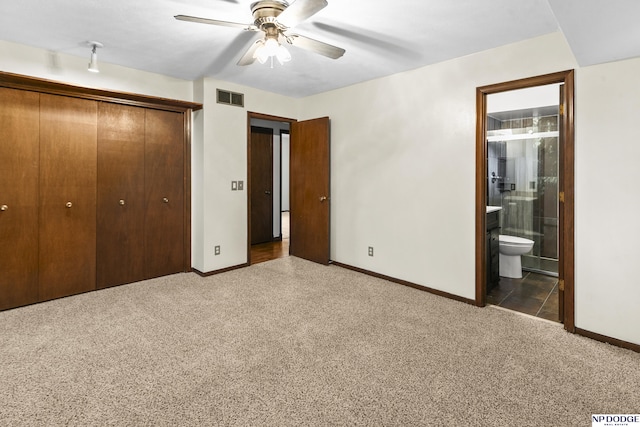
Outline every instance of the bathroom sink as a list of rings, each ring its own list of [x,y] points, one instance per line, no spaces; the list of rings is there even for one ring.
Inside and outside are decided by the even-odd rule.
[[[497,211],[502,209],[502,207],[496,206],[486,206],[486,213],[489,213]]]

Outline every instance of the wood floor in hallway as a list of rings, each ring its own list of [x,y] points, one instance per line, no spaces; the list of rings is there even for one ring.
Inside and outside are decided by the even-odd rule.
[[[269,242],[251,246],[251,265],[283,257],[289,256],[289,239],[284,239],[280,241]]]
[[[258,244],[251,246],[251,255],[250,264],[255,264],[283,257],[289,256],[289,212],[282,212],[282,240]]]

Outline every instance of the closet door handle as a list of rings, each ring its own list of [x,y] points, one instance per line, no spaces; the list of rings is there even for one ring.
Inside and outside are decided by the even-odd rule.
[[[8,206],[6,205],[1,205],[0,207],[0,211],[6,211],[8,210]]]
[[[123,206],[125,205],[125,200],[121,199],[120,198],[119,203],[122,207]]]
[[[266,196],[267,195],[271,195],[271,191],[267,191],[269,190],[265,191]]]
[[[65,205],[67,208],[71,208],[73,206],[72,202],[68,201]]]
[[[165,197],[165,198],[162,199],[164,203],[168,203],[169,201],[169,199]]]

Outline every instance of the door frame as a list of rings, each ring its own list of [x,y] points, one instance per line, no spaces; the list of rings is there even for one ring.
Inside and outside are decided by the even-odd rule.
[[[251,265],[251,200],[250,196],[251,192],[251,119],[259,119],[280,122],[287,122],[291,125],[298,121],[295,119],[248,111],[247,114],[247,184],[246,189],[247,193],[247,264]]]
[[[476,88],[476,164],[475,261],[476,305],[482,307],[486,306],[486,259],[487,255],[485,246],[487,177],[488,173],[486,161],[488,148],[486,142],[487,120],[487,95],[496,93],[558,83],[564,84],[564,97],[560,104],[562,119],[560,129],[563,139],[560,149],[558,194],[564,193],[564,201],[559,200],[559,281],[565,285],[561,303],[564,308],[561,319],[567,331],[575,333],[574,291],[574,117],[574,69],[559,72],[516,80]]]

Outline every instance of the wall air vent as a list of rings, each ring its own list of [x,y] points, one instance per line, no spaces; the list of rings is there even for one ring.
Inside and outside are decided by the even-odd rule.
[[[244,107],[244,94],[232,92],[220,89],[217,89],[217,103],[231,105],[235,106]]]

